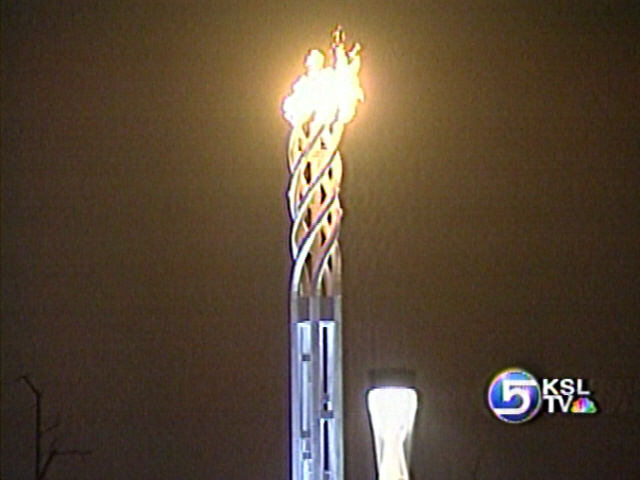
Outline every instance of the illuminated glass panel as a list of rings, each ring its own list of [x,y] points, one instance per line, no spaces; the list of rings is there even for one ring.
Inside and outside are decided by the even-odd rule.
[[[368,410],[370,414],[375,446],[377,468],[379,480],[409,480],[408,463],[410,456],[410,443],[417,406],[417,395],[414,389],[403,387],[384,387],[370,390],[367,397]]]

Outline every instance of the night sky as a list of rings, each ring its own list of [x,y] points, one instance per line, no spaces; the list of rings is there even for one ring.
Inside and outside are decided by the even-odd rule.
[[[372,441],[364,400],[372,369],[402,368],[414,371],[420,402],[413,442],[412,479],[640,479],[640,6],[635,2],[280,1],[193,1],[67,2],[7,1],[2,3],[1,275],[2,480],[33,479],[33,399],[25,384],[13,381],[25,372],[42,391],[45,426],[59,419],[59,427],[44,439],[58,438],[60,447],[92,450],[87,458],[59,457],[46,480],[284,479],[288,477],[288,286],[289,270],[286,144],[289,128],[280,113],[280,102],[302,69],[308,48],[327,48],[336,23],[363,45],[361,79],[367,99],[343,136],[343,255],[346,475],[351,480],[375,478]],[[495,372],[516,364],[541,377],[587,377],[602,412],[593,417],[546,415],[524,426],[507,425],[492,417],[485,405],[485,386]]]

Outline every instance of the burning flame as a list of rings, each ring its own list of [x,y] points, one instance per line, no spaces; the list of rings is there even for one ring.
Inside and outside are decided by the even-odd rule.
[[[325,68],[325,55],[319,50],[310,50],[305,59],[306,73],[300,76],[292,86],[292,93],[284,99],[282,107],[284,117],[293,126],[298,126],[310,120],[322,124],[329,124],[335,121],[347,123],[354,117],[358,101],[364,101],[364,96],[358,76],[360,65],[360,45],[356,42],[349,51],[345,51],[344,40],[344,35],[341,30],[334,31],[334,43],[332,47],[333,59],[333,65]]]

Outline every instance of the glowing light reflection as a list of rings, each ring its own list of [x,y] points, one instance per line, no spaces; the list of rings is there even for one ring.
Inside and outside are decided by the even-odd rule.
[[[367,400],[373,431],[379,480],[409,480],[408,461],[410,454],[410,443],[417,406],[417,395],[414,389],[403,387],[387,387],[374,389],[368,392]]]

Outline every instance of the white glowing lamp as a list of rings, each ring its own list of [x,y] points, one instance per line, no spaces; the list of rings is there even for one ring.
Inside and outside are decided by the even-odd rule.
[[[417,408],[417,394],[414,389],[406,387],[383,387],[370,390],[367,397],[368,410],[370,414],[375,446],[378,480],[409,480],[408,460],[410,456],[411,444],[411,436]]]

